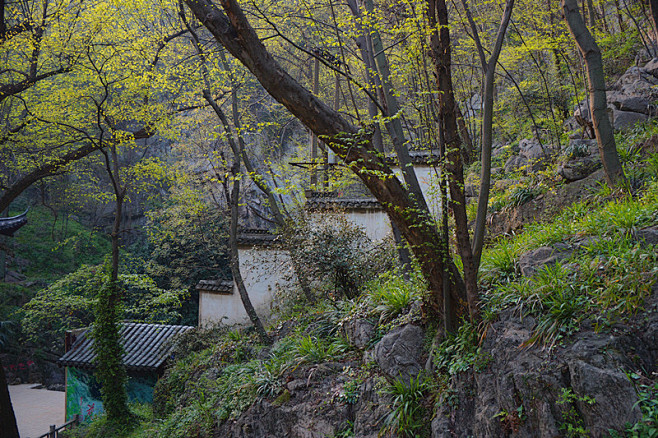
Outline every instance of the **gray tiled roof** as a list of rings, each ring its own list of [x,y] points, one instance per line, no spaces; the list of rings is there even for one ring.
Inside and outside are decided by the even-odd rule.
[[[307,199],[306,205],[306,209],[313,211],[313,210],[348,209],[358,209],[381,210],[382,208],[381,204],[374,198],[351,198],[329,197],[313,197]]]
[[[119,333],[124,349],[123,363],[128,370],[139,371],[155,371],[162,366],[171,353],[173,348],[169,341],[175,336],[193,328],[194,327],[187,326],[135,323],[122,323]],[[80,335],[69,351],[57,361],[59,365],[81,368],[95,368],[95,362],[96,355],[93,349],[93,343],[88,329]]]
[[[201,292],[207,292],[225,294],[233,294],[233,281],[227,280],[200,280],[196,286],[196,289]]]
[[[27,223],[27,211],[26,211],[20,215],[12,217],[4,218],[0,218],[0,235],[12,236],[18,229]]]
[[[269,230],[263,229],[244,229],[239,232],[237,238],[238,244],[243,245],[252,245],[267,246],[275,243],[280,236],[274,233]]]
[[[409,154],[411,162],[415,165],[427,165],[432,166],[437,164],[440,158],[439,151],[435,150],[424,150],[418,151],[414,150],[410,150]],[[397,156],[393,154],[386,156],[387,164],[394,167],[398,166]]]

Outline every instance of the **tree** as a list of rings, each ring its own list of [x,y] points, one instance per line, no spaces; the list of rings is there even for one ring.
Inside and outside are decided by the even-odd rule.
[[[494,100],[495,70],[502,47],[506,31],[511,17],[514,4],[514,0],[507,0],[501,21],[490,57],[486,59],[484,48],[480,39],[478,30],[469,8],[466,0],[462,0],[462,4],[466,13],[471,28],[484,75],[483,86],[484,91],[483,108],[483,116],[481,128],[481,172],[477,214],[473,240],[473,251],[476,268],[479,264],[484,241],[484,237],[486,229],[486,217],[488,210],[489,195],[491,182],[491,158],[493,138],[493,118]]]
[[[222,10],[207,0],[187,0],[186,4],[203,24],[225,48],[252,72],[267,91],[330,147],[359,177],[382,204],[410,245],[430,286],[437,311],[443,314],[443,284],[444,272],[450,272],[451,300],[457,305],[443,316],[456,324],[462,311],[458,305],[466,300],[464,282],[452,259],[442,251],[443,243],[423,200],[415,198],[395,176],[383,158],[372,145],[372,130],[354,127],[338,113],[303,87],[285,71],[266,49],[249,23],[239,5],[233,0],[221,0]],[[477,307],[476,281],[468,255],[470,248],[467,229],[460,229],[466,220],[463,187],[459,188],[461,165],[460,158],[453,153],[448,158],[452,172],[451,192],[453,210],[459,210],[457,224],[459,246],[465,266],[469,265],[465,275],[468,280],[469,304],[473,310]],[[454,116],[454,103],[448,110]]]
[[[607,111],[606,87],[601,52],[595,40],[587,28],[578,9],[577,0],[562,0],[562,6],[567,25],[585,61],[588,82],[590,107],[596,139],[608,182],[612,188],[625,182],[625,176],[617,153],[613,130]]]

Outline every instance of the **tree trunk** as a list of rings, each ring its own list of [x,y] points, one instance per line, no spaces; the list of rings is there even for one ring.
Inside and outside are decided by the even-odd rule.
[[[577,0],[562,0],[562,6],[567,25],[585,61],[589,90],[589,99],[593,125],[601,158],[609,185],[614,187],[625,182],[625,176],[617,153],[613,130],[607,111],[606,87],[601,54],[599,47],[587,28],[578,9]]]
[[[477,270],[479,266],[486,228],[486,217],[488,209],[491,175],[491,158],[493,138],[493,116],[494,102],[495,70],[502,47],[506,31],[510,21],[515,0],[507,0],[504,12],[497,33],[496,42],[488,60],[486,60],[484,49],[479,36],[478,29],[468,7],[466,0],[462,0],[463,5],[470,25],[479,55],[481,64],[484,74],[484,88],[483,117],[481,130],[481,143],[482,147],[481,158],[481,178],[475,227],[473,241],[473,252],[475,269]]]
[[[19,438],[19,433],[13,408],[11,401],[5,374],[1,360],[0,362],[0,438]]]
[[[99,292],[93,332],[97,369],[96,373],[101,387],[101,395],[108,420],[116,423],[125,422],[129,417],[128,400],[125,386],[127,379],[126,373],[123,363],[123,348],[120,342],[119,327],[119,316],[122,294],[118,284],[118,279],[123,210],[126,194],[126,190],[121,181],[118,156],[116,145],[112,144],[110,148],[111,157],[104,151],[106,167],[109,176],[115,193],[116,206],[111,238],[111,263],[107,283]],[[103,144],[102,139],[98,144]]]
[[[468,221],[466,213],[466,201],[464,191],[463,168],[461,160],[461,143],[455,110],[455,103],[451,72],[451,48],[447,7],[444,0],[428,0],[429,23],[433,30],[430,43],[431,56],[436,68],[437,78],[437,87],[439,91],[439,114],[446,150],[446,167],[450,197],[450,204],[455,222],[455,232],[457,244],[457,248],[462,260],[468,308],[471,319],[477,318],[479,303],[477,284],[477,272],[475,268],[468,228]]]
[[[653,29],[654,37],[654,41],[657,46],[658,44],[658,0],[649,0],[650,11],[651,15],[651,21]]]
[[[264,328],[251,301],[245,286],[243,278],[241,274],[237,241],[239,194],[240,181],[239,178],[239,154],[235,159],[232,172],[234,179],[230,202],[231,210],[231,218],[229,232],[230,269],[244,307],[247,314],[263,343],[268,344],[272,343],[271,339]]]

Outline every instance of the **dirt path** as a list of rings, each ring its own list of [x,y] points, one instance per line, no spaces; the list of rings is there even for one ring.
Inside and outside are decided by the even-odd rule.
[[[21,385],[10,385],[9,390],[21,438],[35,438],[49,431],[49,426],[54,424],[58,426],[64,423],[65,407],[65,392],[51,391],[43,389],[31,389],[36,384],[23,384]]]

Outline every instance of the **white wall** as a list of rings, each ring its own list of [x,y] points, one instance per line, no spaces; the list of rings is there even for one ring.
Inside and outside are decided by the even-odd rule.
[[[241,271],[249,297],[259,317],[266,321],[270,318],[276,288],[289,286],[294,280],[289,256],[285,251],[264,247],[254,247],[252,248],[239,248],[239,254]],[[199,303],[199,325],[204,326],[220,322],[225,325],[242,324],[249,324],[249,319],[246,313],[236,286],[234,284],[233,293],[229,295],[205,292],[200,292]]]
[[[439,179],[438,170],[435,168],[427,165],[419,164],[415,164],[414,169],[431,214],[436,218],[440,218],[440,210],[441,206],[439,192]],[[402,175],[399,167],[393,167],[393,170],[397,177],[402,181]]]
[[[356,226],[362,229],[368,237],[373,241],[377,241],[383,239],[392,232],[390,221],[387,214],[383,210],[371,209],[356,209],[352,208],[341,211],[338,207],[336,210],[322,211],[314,211],[310,213],[312,223],[320,225],[326,220],[327,215],[340,215]]]

